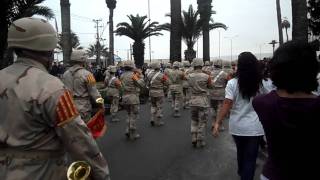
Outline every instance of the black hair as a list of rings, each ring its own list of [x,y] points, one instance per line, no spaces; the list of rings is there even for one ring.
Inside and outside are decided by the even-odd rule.
[[[257,58],[250,52],[244,52],[239,55],[238,60],[237,71],[237,75],[239,86],[239,91],[243,98],[248,100],[252,97],[256,95],[259,90],[261,84],[262,78],[262,76]]]
[[[284,44],[276,50],[270,64],[270,68],[271,78],[275,86],[279,89],[285,89],[288,93],[301,92],[310,93],[318,88],[317,77],[319,63],[317,62],[317,58],[315,49],[309,44],[304,42],[298,41],[291,41]]]

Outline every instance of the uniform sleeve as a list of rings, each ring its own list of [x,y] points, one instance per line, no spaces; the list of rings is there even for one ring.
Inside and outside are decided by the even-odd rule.
[[[227,99],[234,100],[235,98],[235,91],[236,85],[235,87],[235,82],[234,80],[230,80],[230,82],[229,80],[225,89],[225,98]]]
[[[208,76],[207,85],[208,88],[211,89],[213,88],[213,82],[211,76]]]
[[[95,103],[95,101],[96,99],[101,98],[101,95],[98,90],[96,86],[96,81],[92,73],[88,73],[85,78],[86,78],[87,87],[89,95]]]
[[[65,148],[70,155],[74,161],[85,161],[91,165],[92,171],[92,175],[93,179],[98,179],[109,180],[109,170],[105,159],[100,151],[98,146],[92,136],[83,120],[81,119],[77,110],[75,107],[73,100],[69,92],[64,90],[55,93],[45,102],[44,106],[46,110],[48,116],[54,127],[58,137],[59,137]]]

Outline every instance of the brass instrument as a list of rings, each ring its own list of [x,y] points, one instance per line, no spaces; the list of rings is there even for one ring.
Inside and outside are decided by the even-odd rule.
[[[67,171],[67,176],[68,180],[89,180],[90,178],[91,167],[90,166],[87,162],[83,161],[75,161],[77,162],[73,162],[69,167]]]

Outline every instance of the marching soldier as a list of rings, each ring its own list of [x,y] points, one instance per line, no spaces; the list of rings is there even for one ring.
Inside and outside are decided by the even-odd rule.
[[[163,74],[160,70],[160,63],[156,62],[155,62],[151,64],[151,69],[152,67],[154,71],[147,76],[149,87],[149,94],[151,98],[151,120],[150,122],[153,127],[154,125],[161,126],[165,124],[162,120],[161,122],[162,106],[164,94],[164,88],[169,84],[167,76]]]
[[[128,138],[134,140],[138,138],[140,138],[140,136],[137,132],[136,121],[138,117],[139,111],[139,106],[140,102],[139,97],[140,88],[144,88],[145,87],[145,83],[143,79],[139,73],[134,71],[135,70],[135,66],[133,62],[131,61],[125,61],[124,64],[124,68],[125,72],[121,75],[120,80],[123,86],[123,92],[122,101],[126,110],[128,114],[126,133],[125,134]]]
[[[190,86],[187,80],[185,80],[187,79],[183,80],[183,105],[184,109],[188,109],[189,108],[190,92]],[[183,63],[185,76],[187,76],[190,72],[191,74],[192,68],[190,66],[190,62],[188,61],[184,61]]]
[[[211,74],[211,76],[213,83],[213,88],[211,89],[209,94],[211,107],[213,108],[215,114],[213,118],[214,119],[222,105],[222,103],[225,97],[225,88],[229,79],[228,78],[228,73],[226,72],[222,69],[222,61],[220,60],[218,60],[214,62],[214,69]],[[224,130],[224,126],[220,126],[220,130]]]
[[[67,88],[72,92],[75,103],[78,109],[83,120],[87,122],[90,120],[92,112],[92,105],[104,106],[104,101],[96,87],[96,81],[92,73],[86,70],[84,66],[87,60],[86,53],[84,50],[74,50],[71,55],[70,63],[72,67],[71,67],[64,73],[63,77],[63,81]],[[97,103],[93,105],[91,102]]]
[[[174,117],[180,117],[180,105],[182,101],[182,92],[183,94],[182,82],[185,78],[185,77],[184,73],[180,70],[179,71],[180,63],[177,61],[176,60],[173,64],[173,70],[170,71],[168,76],[170,81],[170,85],[169,88],[170,92],[171,92],[174,109]]]
[[[115,74],[117,71],[117,67],[115,66],[110,66],[109,68],[110,78],[107,82],[106,80],[107,86],[107,94],[106,94],[108,98],[111,98],[111,106],[110,110],[111,116],[111,122],[118,122],[119,120],[120,119],[116,118],[116,115],[118,111],[120,95],[120,91],[122,87],[122,85],[120,81],[115,75]]]
[[[172,69],[171,67],[171,63],[169,62],[164,64],[165,68],[164,70],[164,74],[168,77]],[[170,103],[172,99],[170,89],[169,91],[169,87],[167,87],[164,92],[166,97],[167,97],[169,101]],[[170,79],[169,82],[170,84]]]
[[[107,164],[96,143],[89,131],[86,125],[79,115],[78,111],[75,106],[71,94],[59,79],[49,74],[48,70],[53,60],[53,51],[56,47],[57,43],[56,33],[53,27],[45,20],[34,18],[24,18],[16,20],[12,23],[8,31],[8,47],[13,49],[18,57],[16,62],[10,66],[0,71],[0,156],[0,179],[16,179],[49,180],[66,179],[66,165],[65,150],[69,153],[73,160],[78,161],[86,161],[91,167],[91,178],[97,180],[109,180],[109,172]]]
[[[202,71],[203,64],[202,60],[193,60],[194,71],[186,77],[190,85],[191,93],[190,105],[191,107],[191,118],[192,120],[191,125],[192,143],[194,147],[202,147],[206,144],[204,140],[205,136],[205,131],[206,125],[208,118],[208,110],[210,106],[208,100],[207,95],[209,88],[212,88],[212,84],[211,77],[207,74]]]

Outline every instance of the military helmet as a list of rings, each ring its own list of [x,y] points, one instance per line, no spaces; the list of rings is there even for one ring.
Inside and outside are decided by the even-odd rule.
[[[222,67],[222,60],[218,60],[214,61],[214,66],[217,67]]]
[[[121,61],[117,63],[117,66],[121,68],[125,66],[124,65],[122,61]]]
[[[165,65],[166,68],[171,68],[171,63],[169,62],[168,61]]]
[[[210,66],[210,61],[205,61],[204,64],[206,66]]]
[[[135,63],[134,65],[133,61],[127,60],[125,62],[124,60],[123,66],[126,67],[135,68]]]
[[[150,68],[155,69],[160,69],[161,66],[159,62],[154,62],[150,64]]]
[[[180,62],[176,61],[173,63],[173,67],[178,68],[180,67]]]
[[[193,67],[200,67],[198,66],[202,67],[204,64],[202,60],[200,59],[195,59],[194,61],[193,59],[192,65],[193,63]]]
[[[190,62],[188,61],[183,61],[183,66],[186,67],[190,67]]]
[[[51,51],[55,49],[58,41],[55,30],[50,23],[43,19],[27,17],[28,18],[22,18],[15,21],[11,24],[8,30],[8,48],[19,48],[37,51]]]
[[[87,55],[86,51],[82,50],[73,50],[73,52],[71,54],[70,61],[73,62],[86,62],[87,60]]]
[[[116,73],[117,71],[117,67],[115,66],[109,66],[109,71],[112,73]]]

